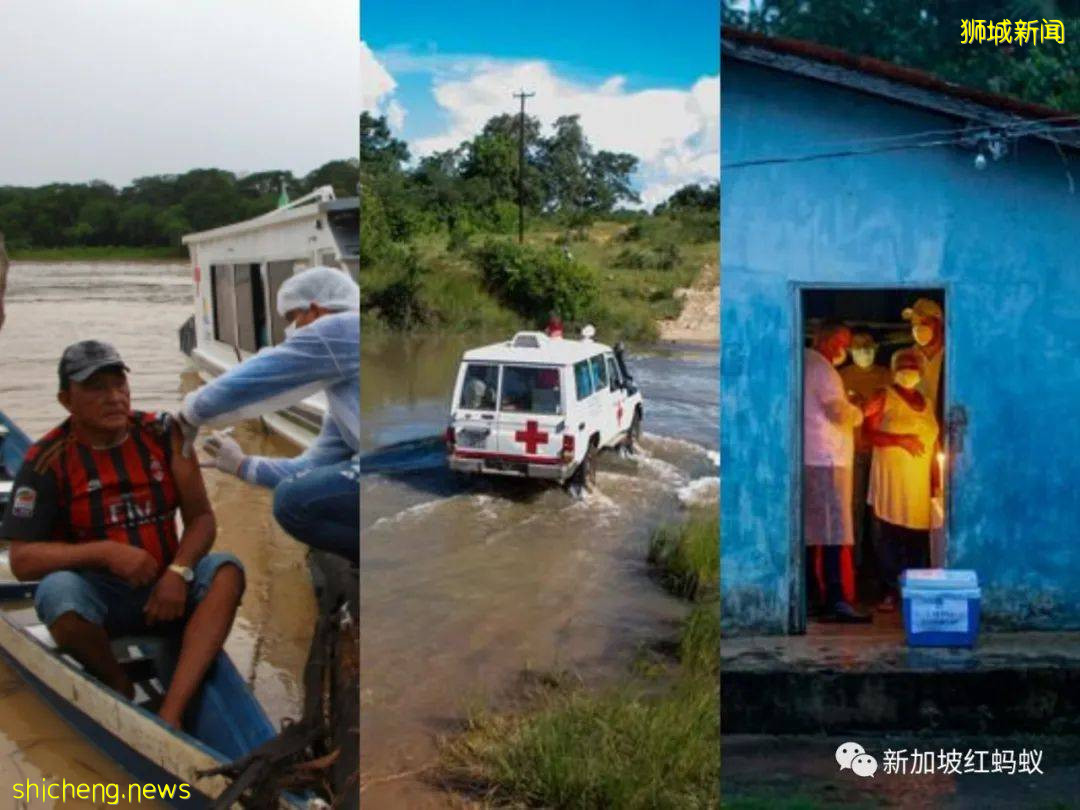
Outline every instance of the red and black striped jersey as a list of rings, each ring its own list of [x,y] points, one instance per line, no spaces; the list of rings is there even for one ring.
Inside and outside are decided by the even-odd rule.
[[[163,568],[173,560],[178,544],[176,513],[180,496],[171,471],[171,418],[166,414],[132,412],[129,436],[117,446],[100,450],[77,441],[68,419],[30,447],[13,484],[11,501],[0,530],[0,538],[16,540],[46,540],[85,542],[106,539],[137,546],[150,552]]]

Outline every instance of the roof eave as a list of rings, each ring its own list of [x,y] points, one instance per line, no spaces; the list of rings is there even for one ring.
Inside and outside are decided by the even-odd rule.
[[[812,43],[771,38],[742,31],[725,29],[721,45],[724,56],[835,85],[950,116],[990,128],[1013,128],[1017,125],[1071,114],[951,84],[929,74],[864,57],[858,57]],[[1074,149],[1080,149],[1080,132],[1057,132],[1050,129],[1027,135]],[[1069,127],[1080,124],[1080,114],[1073,122],[1063,122]]]

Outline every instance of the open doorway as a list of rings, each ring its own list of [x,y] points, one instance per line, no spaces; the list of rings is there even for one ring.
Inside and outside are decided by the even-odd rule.
[[[797,359],[799,475],[798,537],[792,542],[798,579],[793,590],[802,591],[793,620],[795,630],[824,633],[901,632],[898,576],[905,568],[944,567],[946,559],[948,468],[945,435],[947,342],[944,288],[851,287],[799,287],[796,298],[802,338]]]

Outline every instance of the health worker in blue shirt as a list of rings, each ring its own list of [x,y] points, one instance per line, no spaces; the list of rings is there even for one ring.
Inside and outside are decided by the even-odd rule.
[[[293,459],[246,455],[236,441],[217,431],[203,446],[215,454],[211,465],[251,483],[274,489],[274,517],[292,537],[316,549],[333,552],[357,564],[359,552],[359,288],[347,273],[333,267],[310,267],[286,280],[279,289],[276,305],[279,313],[288,321],[284,343],[263,349],[184,398],[178,418],[185,438],[184,452],[191,454],[199,427],[215,427],[279,410],[322,390],[329,404],[318,435],[306,451]]]

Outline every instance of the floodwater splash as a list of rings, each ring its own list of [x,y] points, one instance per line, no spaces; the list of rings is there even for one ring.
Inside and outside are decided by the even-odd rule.
[[[512,478],[455,476],[448,469],[441,437],[462,346],[428,343],[415,352],[398,350],[404,359],[392,362],[372,348],[373,362],[363,359],[362,418],[366,451],[362,460],[361,611],[365,618],[362,639],[365,723],[361,726],[362,769],[372,786],[364,795],[372,803],[425,805],[415,780],[380,782],[380,777],[420,769],[438,756],[434,740],[474,705],[503,706],[523,670],[570,671],[588,681],[621,679],[640,650],[670,636],[687,607],[653,583],[646,559],[650,535],[657,526],[678,520],[690,507],[716,496],[718,435],[717,363],[715,353],[633,356],[629,362],[646,399],[646,430],[634,454],[601,453],[595,487],[576,498],[559,486]]]

